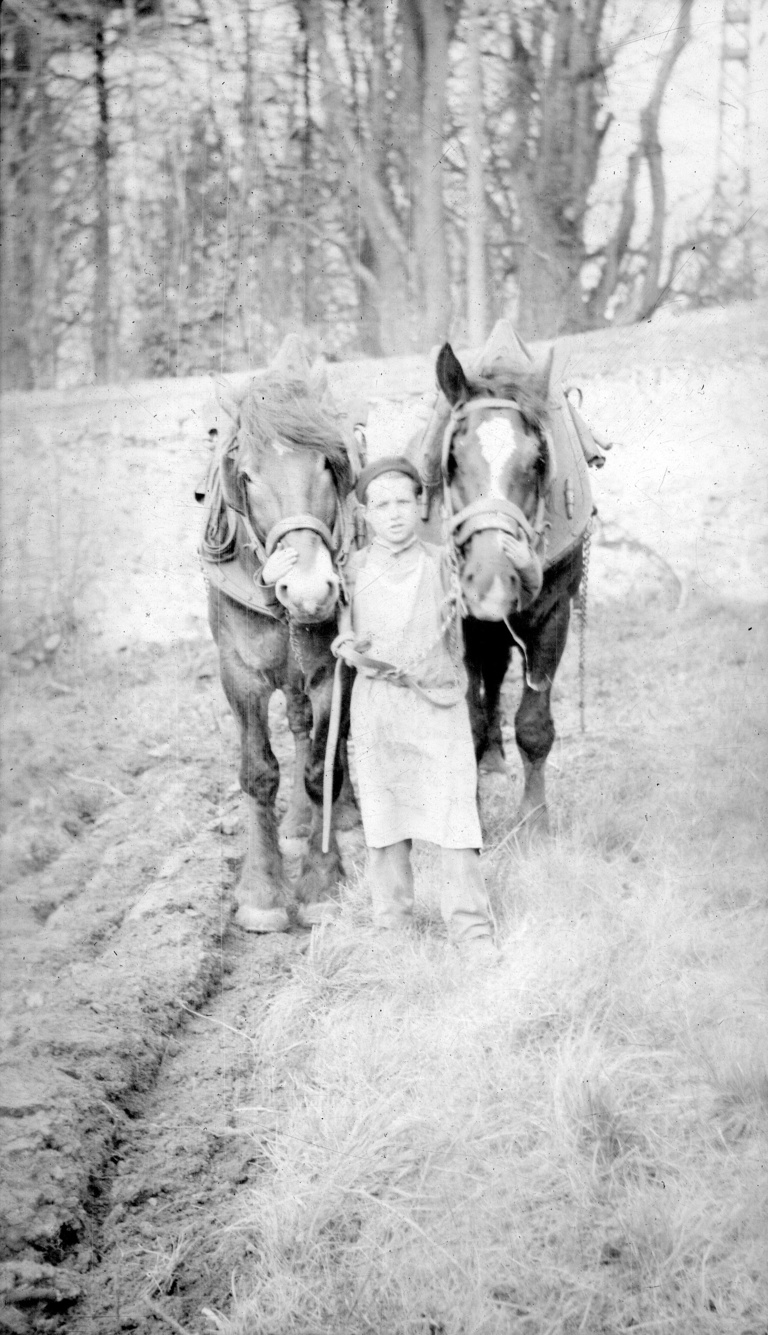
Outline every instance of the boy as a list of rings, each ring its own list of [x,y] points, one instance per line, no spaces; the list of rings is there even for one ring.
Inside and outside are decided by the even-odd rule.
[[[451,942],[473,956],[495,958],[488,900],[478,857],[482,840],[476,802],[477,771],[466,700],[466,675],[458,654],[451,654],[451,629],[441,551],[416,537],[421,482],[416,468],[403,456],[389,456],[365,467],[356,487],[372,537],[371,545],[351,557],[346,571],[351,605],[342,612],[340,633],[331,647],[357,669],[351,704],[351,724],[363,827],[368,849],[374,925],[386,932],[406,930],[412,919],[414,896],[410,851],[414,837],[437,844],[441,850],[441,909]],[[273,579],[273,556],[263,578]],[[280,566],[292,562],[286,548]]]

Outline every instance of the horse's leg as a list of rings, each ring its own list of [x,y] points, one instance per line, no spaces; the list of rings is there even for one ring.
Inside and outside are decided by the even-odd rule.
[[[469,618],[464,623],[465,645],[465,660],[468,676],[467,700],[478,766],[485,771],[506,773],[501,728],[501,716],[499,707],[500,691],[509,662],[512,641],[505,625],[479,621]]]
[[[360,825],[361,821],[358,805],[351,779],[349,767],[348,742],[348,737],[340,735],[338,746],[340,762],[342,767],[343,778],[341,792],[334,806],[334,823],[336,830],[347,831]]]
[[[489,638],[488,651],[483,662],[484,706],[488,722],[487,745],[480,767],[488,773],[507,774],[502,728],[501,689],[510,661],[512,643],[506,626],[493,623],[493,634]]]
[[[293,897],[284,876],[282,858],[278,844],[275,802],[279,781],[279,767],[269,741],[268,724],[268,703],[276,684],[275,674],[285,653],[282,628],[265,627],[262,619],[220,600],[212,624],[219,647],[221,678],[226,696],[240,727],[241,741],[240,784],[246,796],[248,819],[246,853],[236,893],[238,905],[235,922],[247,931],[270,932],[287,930],[290,924],[287,906]]]
[[[485,698],[482,661],[483,653],[483,643],[482,636],[486,626],[470,618],[464,621],[465,663],[468,679],[467,702],[476,758],[479,764],[486,751],[488,742],[488,720],[484,706]]]
[[[304,779],[310,753],[310,734],[312,726],[312,711],[311,704],[305,692],[303,677],[294,660],[293,655],[289,655],[287,680],[284,686],[287,720],[294,739],[295,753],[293,776],[286,814],[282,826],[282,833],[289,838],[305,837],[309,833],[311,822],[311,804],[306,791]]]
[[[515,735],[524,770],[524,792],[516,817],[520,829],[518,837],[523,841],[548,832],[549,826],[546,798],[545,771],[546,761],[555,739],[555,729],[551,711],[551,691],[556,671],[565,648],[570,619],[571,599],[577,591],[581,572],[581,552],[578,548],[564,570],[556,575],[543,601],[543,609],[521,634],[528,650],[523,694],[515,719]]]
[[[515,819],[521,841],[528,841],[534,837],[548,832],[549,825],[546,801],[545,770],[546,761],[554,740],[555,732],[550,705],[551,688],[548,686],[540,692],[533,691],[526,683],[515,719],[515,735],[523,766],[524,780],[524,792]]]
[[[305,777],[306,789],[312,805],[312,817],[308,844],[296,889],[299,905],[298,920],[301,925],[309,926],[334,916],[338,911],[338,883],[345,877],[335,832],[332,826],[327,854],[322,851],[323,795],[323,781],[335,663],[329,652],[330,641],[335,631],[333,626],[329,634],[319,630],[314,638],[311,661],[306,662],[305,684],[312,704],[313,730],[309,759]],[[346,735],[348,727],[351,674],[346,665],[342,663],[342,706],[339,736]],[[333,800],[335,805],[342,790],[343,776],[342,759],[337,745],[333,771]]]

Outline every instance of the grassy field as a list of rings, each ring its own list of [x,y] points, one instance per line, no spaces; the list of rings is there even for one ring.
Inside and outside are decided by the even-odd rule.
[[[305,956],[296,941],[224,940],[224,980],[208,999],[197,1050],[183,1028],[161,1068],[157,1099],[131,1112],[132,1174],[104,1184],[103,1199],[148,1200],[104,1227],[78,1263],[85,1284],[105,1305],[45,1329],[104,1335],[131,1300],[141,1335],[156,1330],[157,1305],[189,1335],[572,1335],[647,1331],[718,1335],[765,1335],[768,1330],[768,968],[766,896],[766,609],[705,601],[692,592],[676,611],[666,601],[594,605],[587,643],[587,732],[578,729],[578,635],[572,634],[555,687],[558,738],[550,765],[551,840],[524,856],[513,838],[514,793],[495,777],[484,781],[485,866],[504,956],[499,966],[468,974],[445,942],[430,850],[418,850],[418,932],[395,951],[373,937],[362,858],[352,868],[339,925],[313,936]],[[242,844],[236,814],[236,737],[219,698],[212,647],[206,644],[130,652],[113,663],[75,644],[55,666],[17,680],[6,723],[6,921],[17,942],[21,1013],[40,1003],[24,971],[37,949],[41,982],[60,1001],[80,986],[88,1002],[107,921],[131,917],[163,859],[182,861],[200,830],[226,823],[223,871]],[[72,980],[47,925],[81,902],[83,944]],[[210,1145],[229,1145],[236,1164],[224,1177]],[[278,712],[276,742],[285,760],[290,743]],[[506,689],[509,718],[519,691],[514,669]],[[186,1147],[202,1146],[193,1174]],[[511,742],[512,788],[520,783]]]
[[[765,618],[751,609],[699,604],[695,599],[677,613],[601,609],[591,637],[587,735],[578,731],[574,644],[562,672],[551,793],[556,831],[550,843],[525,858],[517,851],[499,793],[491,794],[486,864],[504,957],[500,966],[467,975],[443,942],[429,855],[421,853],[419,933],[396,951],[371,937],[365,883],[352,880],[341,925],[315,936],[307,958],[259,1015],[249,1016],[258,1056],[237,1123],[258,1145],[263,1172],[242,1195],[219,1237],[209,1237],[211,1269],[239,1254],[227,1311],[206,1308],[207,1321],[227,1335],[287,1335],[291,1332],[385,1332],[389,1335],[544,1335],[630,1331],[763,1335],[768,1328],[768,1015],[765,872]]]

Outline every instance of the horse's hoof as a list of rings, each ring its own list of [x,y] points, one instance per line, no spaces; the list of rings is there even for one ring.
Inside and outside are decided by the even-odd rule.
[[[317,902],[300,904],[297,911],[297,919],[298,925],[307,928],[321,925],[335,921],[340,916],[341,906],[337,901],[321,901]]]
[[[506,776],[508,772],[506,762],[501,748],[497,746],[490,746],[483,755],[478,766],[480,772],[489,774],[494,773]]]
[[[289,916],[285,908],[260,909],[248,904],[242,904],[238,907],[235,917],[235,923],[245,931],[257,933],[271,933],[288,931],[290,926]]]

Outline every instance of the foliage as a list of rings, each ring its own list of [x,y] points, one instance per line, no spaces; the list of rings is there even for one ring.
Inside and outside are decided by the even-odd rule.
[[[295,0],[280,6],[259,0],[83,0],[66,6],[57,0],[11,1],[2,10],[3,128],[4,359],[7,383],[17,387],[239,368],[265,362],[291,327],[314,331],[329,356],[427,349],[448,334],[460,339],[467,326],[468,193],[475,186],[479,137],[485,226],[472,253],[488,319],[511,314],[529,337],[643,317],[663,298],[671,275],[664,275],[666,196],[658,123],[668,80],[689,35],[692,0],[682,4],[638,118],[637,137],[605,200],[600,166],[613,143],[611,100],[624,53],[665,11],[660,0],[642,12],[603,0],[463,5],[461,0]],[[481,78],[468,75],[471,37],[481,53]],[[644,193],[652,199],[649,219],[640,204]],[[604,219],[593,244],[595,209]]]

